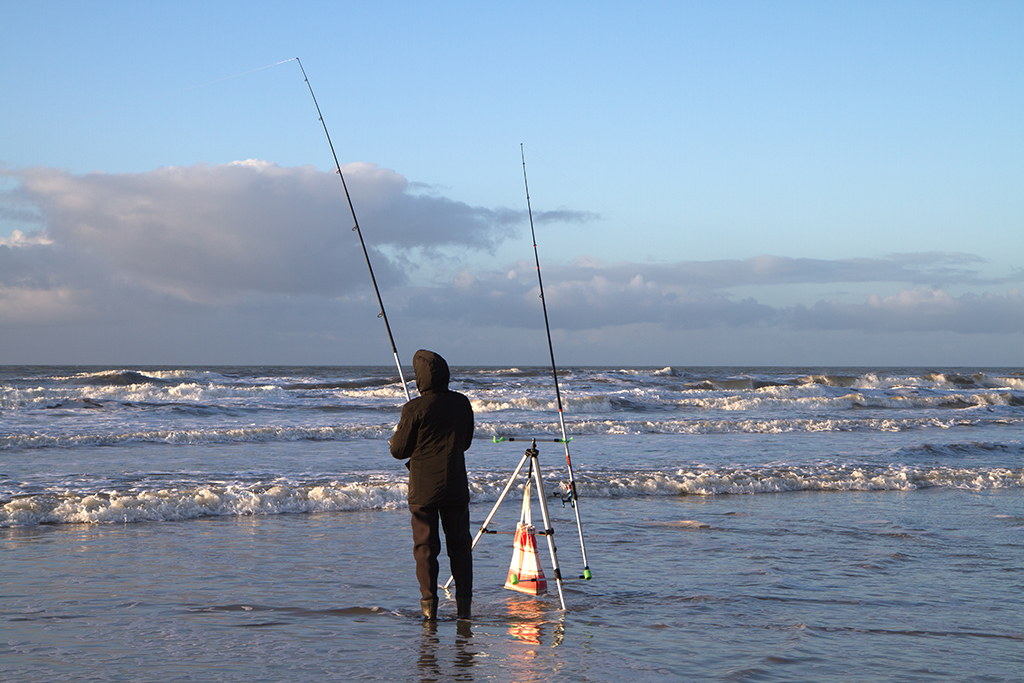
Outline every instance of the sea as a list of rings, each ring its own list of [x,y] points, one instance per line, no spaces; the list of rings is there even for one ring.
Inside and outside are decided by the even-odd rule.
[[[467,453],[474,534],[491,518],[475,547],[474,619],[456,620],[454,599],[442,590],[438,622],[423,624],[412,558],[405,466],[390,456],[387,443],[407,397],[394,367],[0,367],[0,680],[21,683],[71,681],[603,681],[1024,681],[1024,368],[568,367],[557,371],[567,442],[563,443],[553,373],[536,367],[452,367],[452,388],[471,398],[476,420],[475,440]],[[528,498],[548,593],[532,596],[505,587],[534,447],[552,535],[547,536],[536,485]]]

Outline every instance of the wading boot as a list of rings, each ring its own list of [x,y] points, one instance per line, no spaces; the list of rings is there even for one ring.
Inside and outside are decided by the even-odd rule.
[[[456,598],[457,608],[457,618],[459,619],[466,620],[471,619],[471,599],[467,598]]]
[[[436,621],[437,616],[438,598],[429,598],[427,599],[421,599],[420,603],[421,607],[421,611],[425,621]]]

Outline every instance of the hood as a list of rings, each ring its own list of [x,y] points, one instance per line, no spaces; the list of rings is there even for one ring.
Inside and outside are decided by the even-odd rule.
[[[431,351],[421,349],[416,352],[413,359],[413,366],[417,389],[420,394],[431,391],[442,391],[448,388],[450,373],[447,362],[439,355]]]

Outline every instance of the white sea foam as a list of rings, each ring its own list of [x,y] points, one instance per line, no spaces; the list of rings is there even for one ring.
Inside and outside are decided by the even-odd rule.
[[[362,482],[333,482],[305,484],[281,481],[256,484],[183,486],[141,490],[55,491],[14,497],[0,504],[0,527],[76,523],[126,523],[148,521],[174,521],[215,516],[265,515],[402,508],[406,504],[407,486],[401,474]],[[776,494],[798,491],[909,491],[924,488],[951,488],[976,491],[1024,487],[1024,468],[976,468],[943,466],[917,467],[890,465],[825,464],[817,466],[779,465],[775,466],[576,473],[577,490],[581,498],[607,498],[692,495],[701,496]],[[507,482],[507,473],[471,473],[470,489],[473,502],[486,503],[496,501]],[[555,496],[565,492],[565,486],[555,483],[549,493]],[[523,488],[524,479],[511,488],[518,495]]]
[[[406,505],[407,486],[403,483],[396,481],[388,484],[371,485],[334,483],[325,485],[299,486],[282,483],[263,486],[207,486],[196,488],[171,488],[137,491],[104,491],[87,494],[69,492],[20,497],[0,505],[0,527],[68,523],[126,523],[148,521],[177,521],[202,517],[327,512],[396,508]]]
[[[287,442],[298,441],[331,441],[355,438],[382,439],[390,438],[395,425],[388,423],[371,425],[319,426],[251,426],[217,429],[201,429],[149,430],[136,432],[75,434],[16,434],[0,436],[0,451],[10,449],[66,448],[120,445],[130,443],[160,443],[181,445],[200,444]]]
[[[845,432],[902,432],[927,429],[948,429],[992,424],[1009,425],[1024,425],[1024,417],[981,414],[940,415],[905,418],[869,417],[857,419],[835,417],[762,419],[738,417],[734,419],[579,419],[567,418],[566,423],[569,435],[712,434],[767,434]],[[91,447],[120,445],[134,443],[162,443],[175,445],[312,441],[342,441],[352,439],[389,439],[394,430],[394,421],[372,423],[273,425],[248,424],[210,428],[148,429],[128,432],[46,433],[41,431],[0,434],[0,450]],[[516,421],[497,421],[481,419],[487,411],[478,411],[476,433],[482,437],[507,436],[552,435],[561,434],[557,418]]]
[[[614,497],[644,495],[711,495],[779,493],[797,491],[850,491],[891,490],[904,491],[933,487],[941,487],[974,490],[1024,487],[1024,469],[992,468],[979,469],[944,467],[914,468],[903,466],[883,466],[834,465],[817,467],[784,466],[753,468],[721,468],[706,470],[688,470],[641,472],[627,472],[603,476],[586,474],[577,476],[577,486],[581,496]]]

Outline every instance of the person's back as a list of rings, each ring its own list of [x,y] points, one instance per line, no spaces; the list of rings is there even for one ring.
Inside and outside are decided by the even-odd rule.
[[[421,350],[414,355],[413,364],[419,396],[405,404],[395,433],[389,442],[391,453],[397,459],[407,459],[410,472],[408,499],[412,520],[417,575],[422,595],[421,605],[425,618],[436,619],[438,556],[440,551],[439,516],[443,525],[449,557],[455,579],[459,618],[469,618],[472,589],[472,564],[468,506],[469,492],[464,453],[471,446],[474,426],[472,406],[466,396],[448,389],[450,372],[446,361],[437,353]]]
[[[390,444],[392,456],[399,459],[410,458],[409,504],[430,506],[449,505],[468,502],[469,496],[464,454],[471,444],[473,433],[473,413],[468,397],[449,390],[450,372],[444,359],[436,353],[421,350],[415,354],[413,362],[417,386],[421,395],[404,406],[401,419]]]

